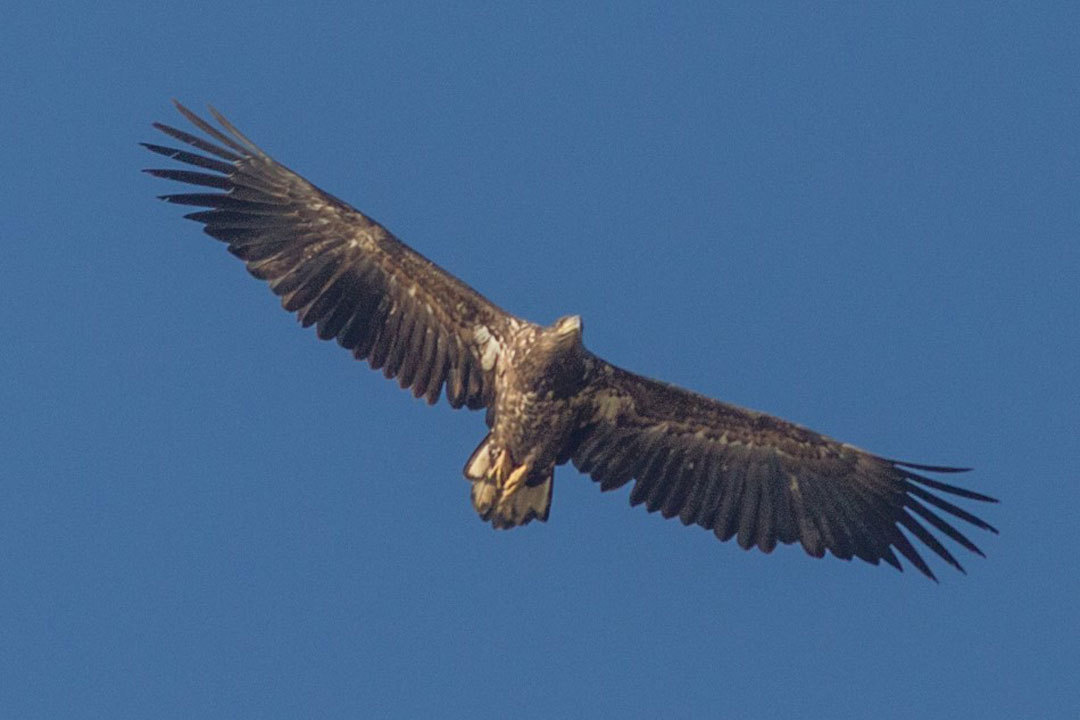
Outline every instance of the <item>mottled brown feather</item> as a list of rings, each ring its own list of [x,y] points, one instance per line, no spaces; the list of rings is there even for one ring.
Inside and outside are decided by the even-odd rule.
[[[952,472],[959,469],[917,465],[882,458],[775,417],[729,405],[668,384],[638,376],[596,359],[586,404],[571,456],[574,465],[610,490],[634,480],[629,502],[710,529],[721,540],[737,539],[739,546],[769,552],[778,544],[801,543],[808,554],[819,557],[826,552],[843,559],[859,558],[875,565],[882,560],[900,568],[894,549],[931,579],[935,576],[902,529],[944,561],[963,571],[962,566],[930,529],[937,531],[971,552],[982,552],[954,526],[923,504],[929,504],[953,517],[996,533],[989,524],[926,489],[980,501],[994,501],[989,497],[931,479],[913,471]],[[609,438],[620,437],[620,453],[612,453]]]
[[[201,170],[151,169],[146,172],[165,179],[225,191],[218,193],[180,193],[163,196],[168,202],[209,208],[186,216],[203,224],[206,233],[224,242],[257,278],[268,281],[287,311],[296,312],[304,326],[316,325],[320,339],[336,338],[359,359],[364,359],[432,403],[436,401],[445,382],[454,384],[447,397],[453,407],[481,408],[492,399],[492,372],[482,370],[473,332],[481,324],[500,342],[512,317],[397,239],[382,226],[268,157],[217,112],[210,109],[220,129],[177,103],[179,111],[214,142],[159,122],[153,125],[167,135],[205,154],[147,143],[148,150]]]

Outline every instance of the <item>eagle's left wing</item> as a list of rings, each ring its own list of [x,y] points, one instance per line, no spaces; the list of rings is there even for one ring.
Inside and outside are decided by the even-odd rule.
[[[915,471],[958,472],[958,468],[924,466],[882,458],[776,417],[726,404],[669,384],[642,377],[595,359],[593,376],[583,395],[579,427],[572,438],[569,459],[608,491],[635,480],[629,502],[710,530],[722,541],[735,537],[744,549],[756,546],[769,553],[777,543],[800,542],[808,554],[820,558],[826,550],[843,559],[858,557],[875,565],[882,559],[901,570],[894,548],[931,579],[934,574],[901,529],[906,530],[944,560],[963,571],[959,563],[926,526],[933,528],[974,553],[983,553],[934,509],[995,533],[990,525],[931,491],[982,501],[997,502],[992,498],[926,477]]]
[[[268,156],[211,108],[220,130],[177,103],[178,110],[216,143],[157,122],[155,128],[200,152],[144,143],[148,149],[196,169],[147,169],[153,175],[215,190],[161,196],[170,202],[207,208],[184,216],[205,224],[204,232],[228,244],[229,251],[244,261],[250,273],[266,281],[288,311],[297,313],[304,327],[315,324],[319,338],[335,338],[358,359],[367,359],[371,366],[434,404],[445,384],[447,401],[454,407],[480,408],[490,405],[494,394],[494,366],[510,331],[521,322],[394,237],[389,231],[351,206],[320,189]]]

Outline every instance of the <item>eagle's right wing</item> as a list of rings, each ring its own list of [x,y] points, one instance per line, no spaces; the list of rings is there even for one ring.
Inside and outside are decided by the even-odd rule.
[[[397,377],[401,386],[434,404],[445,384],[447,401],[454,407],[480,408],[490,404],[493,396],[493,368],[512,328],[521,322],[395,238],[389,231],[351,206],[320,189],[265,154],[211,108],[220,130],[177,103],[177,108],[190,121],[224,147],[159,122],[154,127],[205,154],[145,143],[149,150],[200,169],[147,169],[151,175],[223,191],[163,195],[168,202],[210,208],[184,216],[205,224],[204,232],[227,243],[229,251],[244,261],[251,274],[268,282],[286,310],[297,313],[304,327],[314,324],[321,339],[332,338],[390,378]]]
[[[628,372],[596,358],[592,380],[584,392],[580,424],[571,441],[569,460],[608,491],[634,481],[629,503],[711,530],[721,541],[736,537],[743,549],[756,546],[769,553],[778,543],[799,542],[810,555],[820,557],[827,551],[842,559],[857,557],[876,565],[881,559],[900,569],[894,549],[932,579],[933,573],[902,529],[956,568],[964,569],[932,532],[931,528],[980,556],[980,549],[952,524],[952,517],[996,533],[988,523],[942,497],[948,494],[975,501],[996,502],[993,498],[927,477],[921,471],[952,473],[960,468],[926,466],[883,458],[776,417],[724,403],[681,388]]]

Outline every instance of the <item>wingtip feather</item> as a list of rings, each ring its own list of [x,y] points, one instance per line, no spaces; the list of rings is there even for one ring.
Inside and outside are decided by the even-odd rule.
[[[922,464],[905,461],[892,458],[881,458],[889,463],[900,467],[924,471],[939,473],[958,473],[969,472],[974,468],[966,467],[946,466]]]

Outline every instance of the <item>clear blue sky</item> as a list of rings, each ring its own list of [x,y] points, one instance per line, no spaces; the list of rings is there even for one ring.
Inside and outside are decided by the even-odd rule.
[[[1080,486],[1080,12],[1076,3],[994,4],[698,5],[549,3],[539,7],[269,3],[259,4],[15,3],[0,27],[0,225],[5,311],[0,330],[0,717],[27,718],[558,717],[1075,718],[1080,704],[1076,542]],[[965,557],[967,577],[934,563],[942,582],[781,548],[768,557],[628,506],[626,489],[606,495],[570,467],[559,470],[550,522],[497,533],[476,518],[460,468],[484,432],[482,416],[420,402],[304,329],[231,256],[155,196],[171,186],[137,171],[160,163],[135,143],[160,140],[150,121],[178,122],[170,97],[200,108],[210,101],[278,159],[366,211],[507,309],[540,322],[580,312],[591,349],[620,365],[794,420],[891,457],[976,467],[962,482],[1003,500],[980,511],[1002,534],[973,533],[989,558]]]

